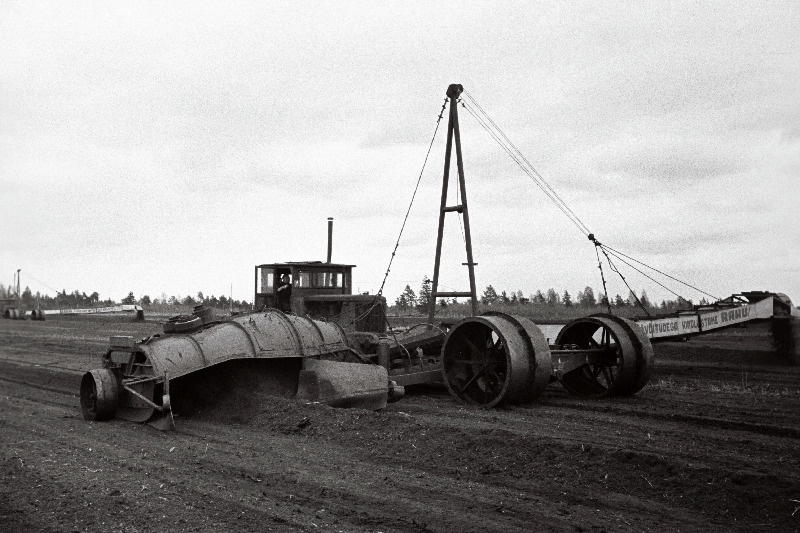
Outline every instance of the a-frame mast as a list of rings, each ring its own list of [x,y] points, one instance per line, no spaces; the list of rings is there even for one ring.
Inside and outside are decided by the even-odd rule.
[[[459,84],[451,84],[448,88],[446,94],[450,101],[449,119],[439,220],[432,292],[429,304],[429,323],[433,323],[434,316],[436,311],[437,297],[469,297],[471,301],[471,308],[473,316],[477,314],[477,301],[471,238],[465,181],[463,165],[457,107],[459,95],[463,92],[463,87]],[[468,267],[470,287],[470,292],[451,292],[439,291],[439,274],[445,217],[448,212],[462,213],[464,221],[464,233],[467,257],[467,262],[463,264]],[[455,141],[458,176],[461,194],[460,204],[452,206],[447,206],[447,198],[453,139]]]

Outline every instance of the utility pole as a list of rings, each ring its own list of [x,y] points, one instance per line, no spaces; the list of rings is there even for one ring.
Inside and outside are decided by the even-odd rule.
[[[451,84],[448,88],[446,94],[450,101],[448,129],[439,220],[431,298],[429,305],[429,313],[428,322],[433,323],[436,307],[437,297],[469,297],[471,301],[472,316],[477,315],[477,300],[473,258],[463,163],[460,136],[457,105],[459,96],[463,91],[463,87],[459,84]],[[468,267],[470,292],[440,292],[438,288],[445,215],[450,212],[462,213],[464,220],[464,232],[467,260],[463,265]],[[455,139],[457,170],[460,189],[460,204],[452,206],[447,206],[447,197],[452,146]]]

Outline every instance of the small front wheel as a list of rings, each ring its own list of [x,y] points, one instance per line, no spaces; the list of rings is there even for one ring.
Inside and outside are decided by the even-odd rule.
[[[112,369],[97,369],[86,373],[82,378],[80,392],[80,400],[82,412],[85,420],[94,421],[102,421],[112,419],[118,407],[120,384]]]

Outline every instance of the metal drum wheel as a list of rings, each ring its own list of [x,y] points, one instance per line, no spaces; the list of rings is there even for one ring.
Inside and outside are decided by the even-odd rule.
[[[504,404],[526,403],[538,396],[547,384],[551,373],[549,348],[543,335],[529,319],[499,313],[465,318],[451,328],[445,340],[442,350],[442,364],[443,380],[453,396],[463,402],[484,407],[494,407]]]
[[[568,371],[560,376],[560,382],[569,393],[584,397],[602,397],[610,395],[631,395],[641,389],[649,378],[652,367],[653,352],[650,342],[637,325],[629,320],[606,314],[600,314],[574,320],[563,327],[556,340],[557,352],[586,352],[585,363]],[[559,369],[558,356],[556,352],[554,364],[557,373]]]
[[[111,369],[97,369],[86,373],[82,378],[80,392],[80,402],[84,419],[91,421],[101,421],[113,418],[119,404],[120,386],[116,376]]]

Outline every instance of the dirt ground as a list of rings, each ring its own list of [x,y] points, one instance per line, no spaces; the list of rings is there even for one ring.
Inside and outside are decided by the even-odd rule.
[[[573,399],[554,383],[534,405],[485,411],[456,403],[441,387],[410,389],[405,399],[379,412],[335,409],[267,396],[262,392],[233,394],[214,409],[176,420],[177,431],[163,432],[143,424],[118,421],[90,424],[81,418],[78,394],[81,372],[98,367],[110,334],[145,336],[159,331],[159,324],[87,317],[50,317],[44,322],[0,320],[0,531],[482,531],[797,531],[800,527],[800,367],[785,364],[758,351],[765,341],[758,331],[737,330],[704,340],[656,345],[656,371],[649,385],[633,398],[593,400]]]

